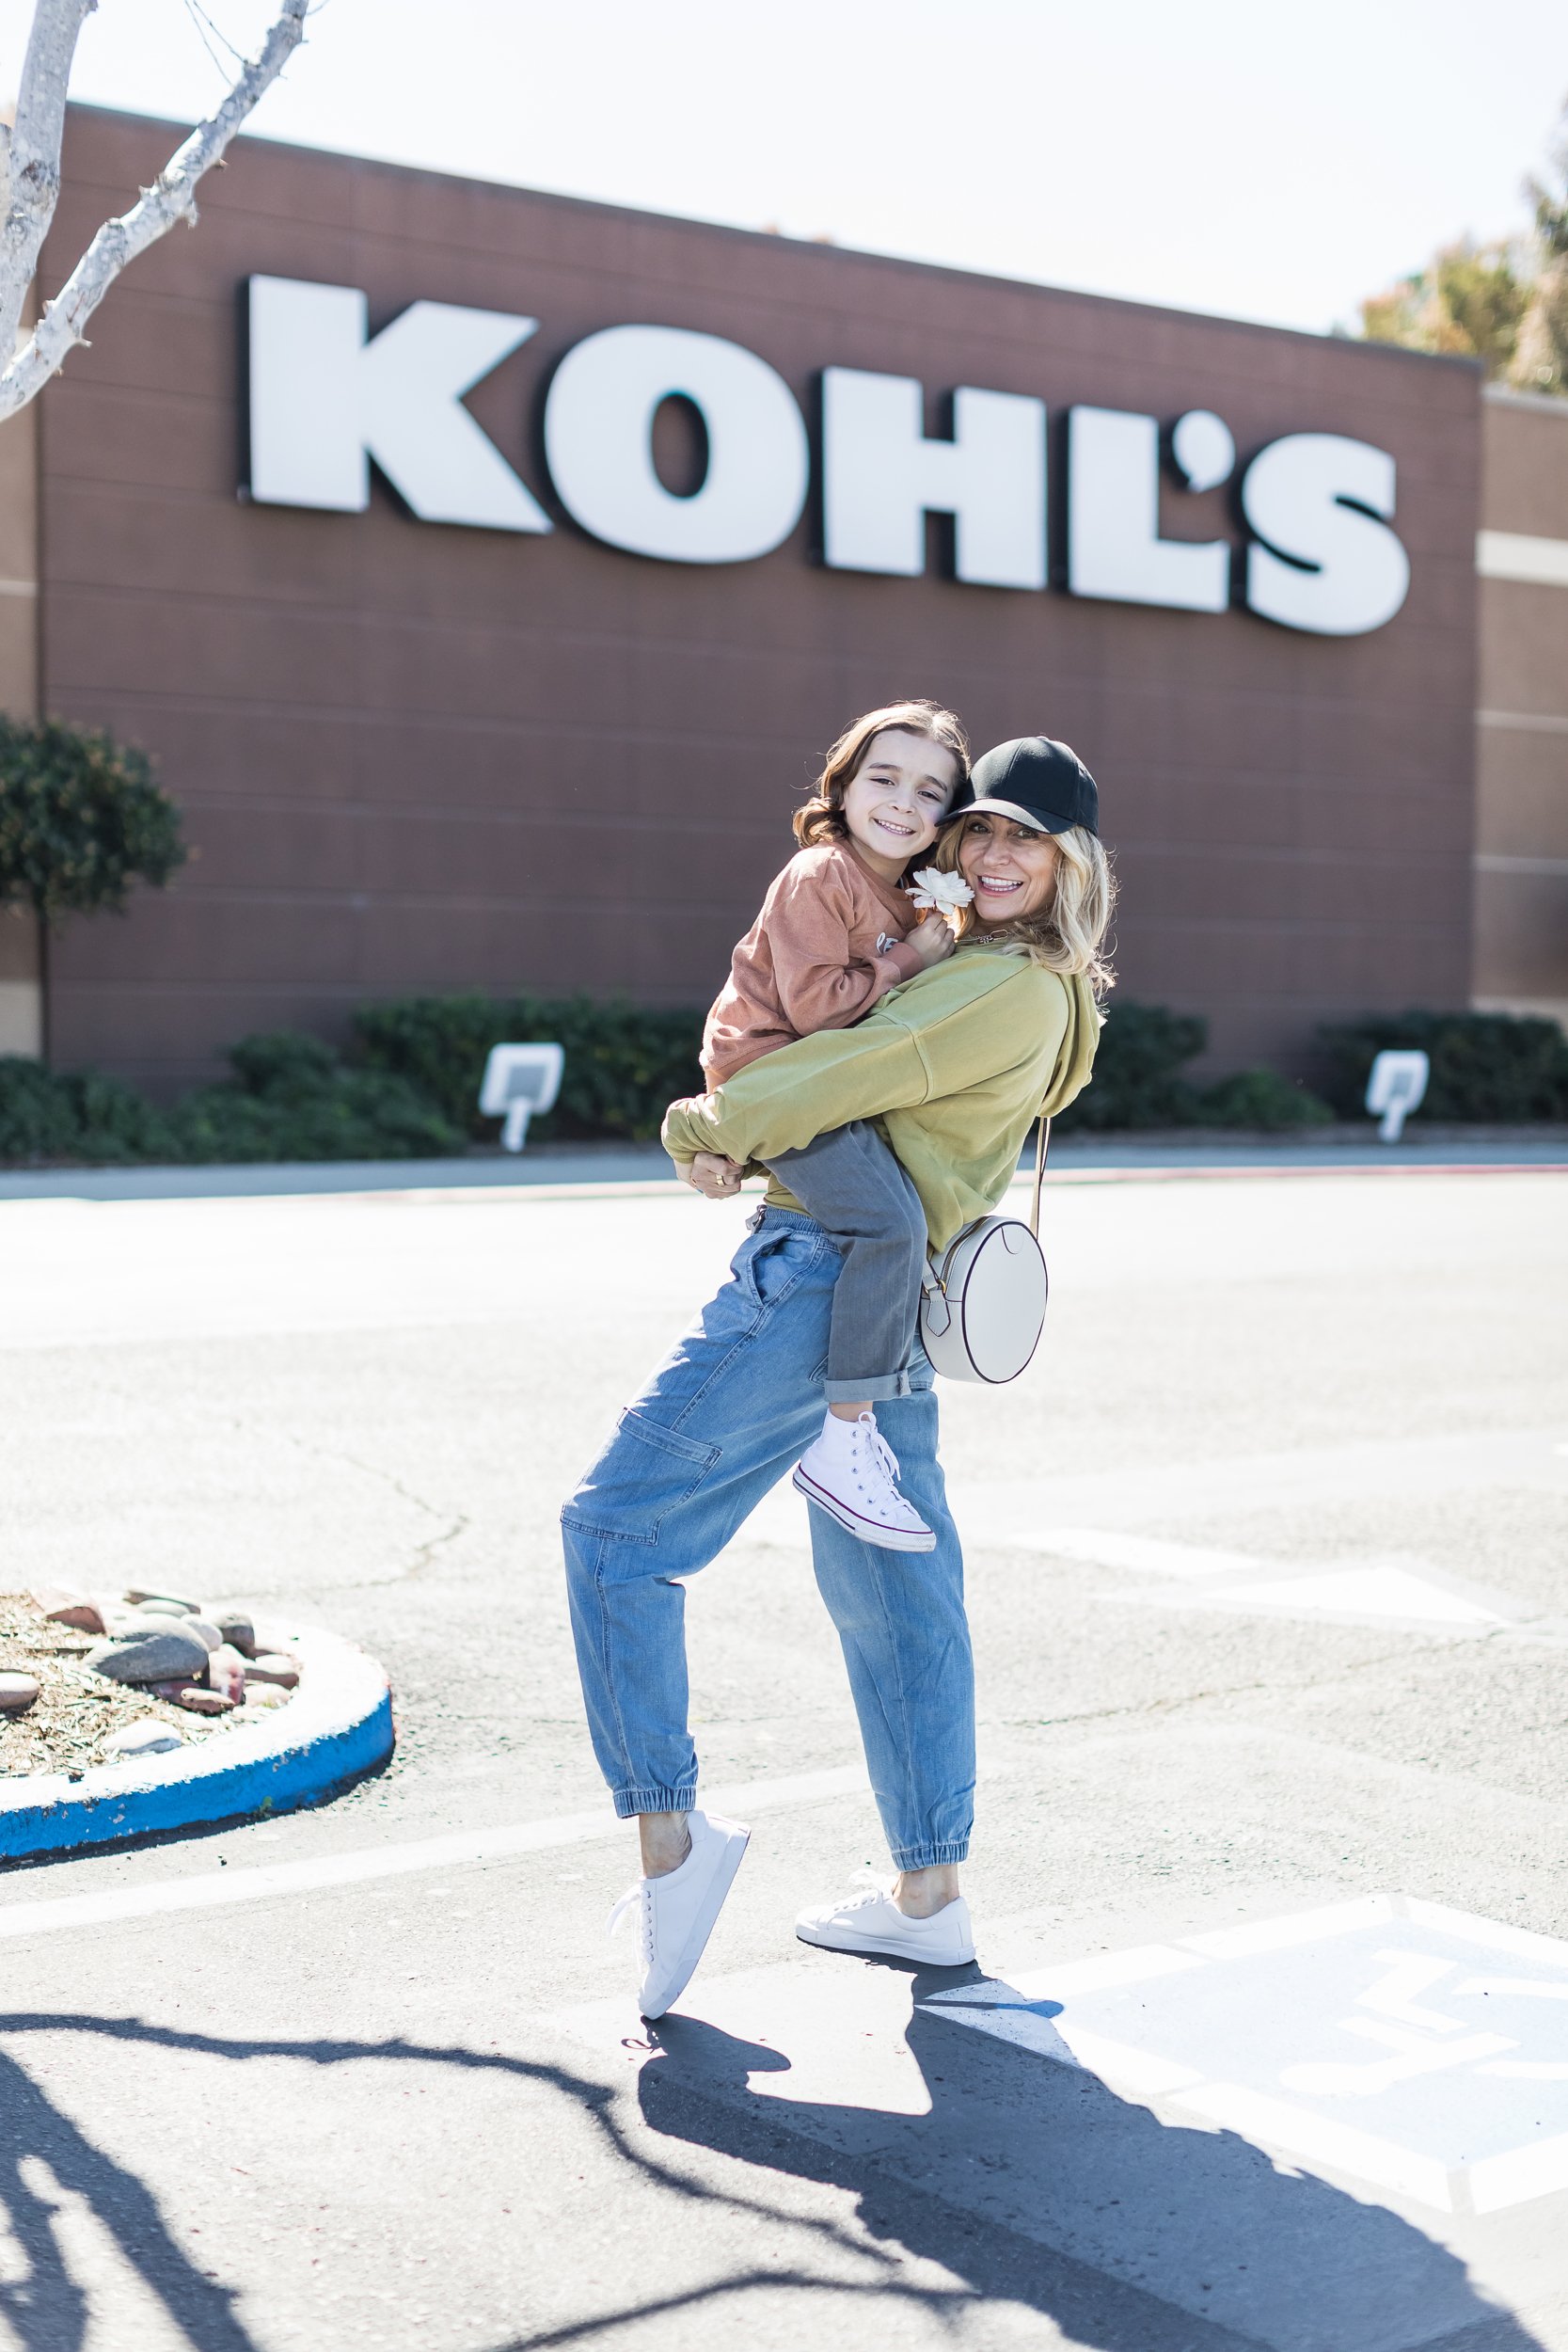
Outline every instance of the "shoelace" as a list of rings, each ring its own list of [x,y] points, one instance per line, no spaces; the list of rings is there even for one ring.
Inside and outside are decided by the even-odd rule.
[[[875,1478],[879,1478],[883,1490],[877,1499],[885,1505],[894,1505],[903,1512],[912,1514],[912,1508],[897,1490],[896,1482],[900,1466],[890,1445],[874,1423],[863,1419],[855,1424],[867,1458],[867,1466]]]
[[[613,1938],[634,1908],[639,1909],[639,1933],[640,1954],[645,1970],[652,1966],[654,1953],[652,1884],[646,1878],[641,1878],[612,1906],[607,1925],[607,1936]]]
[[[847,1899],[833,1908],[840,1913],[864,1908],[879,1902],[892,1900],[893,1880],[863,1867],[855,1872],[851,1883],[863,1886],[862,1892]]]

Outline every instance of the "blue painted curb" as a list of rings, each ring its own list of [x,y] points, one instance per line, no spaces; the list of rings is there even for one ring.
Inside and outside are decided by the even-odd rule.
[[[62,1775],[30,1775],[0,1786],[0,1861],[21,1859],[253,1815],[288,1811],[321,1798],[386,1758],[394,1745],[390,1695],[386,1671],[367,1654],[322,1631],[290,1637],[303,1675],[292,1701],[251,1724],[222,1730],[193,1748],[97,1767],[73,1781]]]

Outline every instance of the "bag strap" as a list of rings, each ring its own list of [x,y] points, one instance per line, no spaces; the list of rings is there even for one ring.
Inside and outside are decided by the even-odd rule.
[[[1037,1243],[1041,1193],[1052,1122],[1050,1116],[1042,1110],[1038,1120],[1036,1137],[1037,1146],[1030,1228]],[[922,1279],[922,1292],[928,1297],[944,1293],[942,1271],[928,1255]]]
[[[1042,1109],[1037,1130],[1037,1148],[1030,1227],[1037,1243],[1038,1239],[1041,1194],[1052,1120]]]

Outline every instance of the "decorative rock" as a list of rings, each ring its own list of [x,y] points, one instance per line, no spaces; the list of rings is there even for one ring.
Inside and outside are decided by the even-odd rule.
[[[173,1693],[173,1703],[190,1711],[205,1715],[216,1715],[231,1711],[237,1702],[222,1692],[198,1686],[190,1685],[176,1688]]]
[[[292,1692],[279,1683],[247,1680],[245,1686],[244,1702],[247,1708],[266,1709],[282,1706],[289,1702]]]
[[[171,1621],[165,1628],[133,1632],[126,1638],[100,1643],[88,1653],[85,1662],[89,1669],[119,1682],[139,1685],[192,1677],[205,1670],[209,1654],[205,1644],[197,1636]]]
[[[110,1754],[122,1757],[136,1757],[178,1750],[183,1743],[182,1735],[174,1726],[160,1719],[150,1717],[133,1722],[109,1736],[103,1744]]]
[[[194,1613],[177,1602],[154,1599],[135,1604],[135,1613],[141,1617],[161,1622],[185,1620]]]
[[[223,1693],[235,1705],[243,1703],[245,1697],[246,1662],[237,1651],[225,1643],[208,1655],[208,1683],[211,1688]]]
[[[89,1597],[69,1588],[35,1588],[30,1597],[50,1622],[97,1635],[102,1635],[107,1630],[100,1609]]]
[[[19,1672],[0,1672],[0,1715],[10,1717],[23,1715],[36,1703],[40,1693],[40,1685],[32,1676]]]
[[[222,1645],[224,1638],[216,1624],[200,1614],[183,1617],[178,1621],[182,1630],[193,1632],[202,1641],[210,1654]]]
[[[133,1635],[164,1631],[176,1621],[166,1615],[127,1609],[122,1606],[106,1606],[101,1601],[99,1605],[107,1637],[112,1640],[122,1640]]]
[[[224,1641],[245,1659],[254,1658],[257,1653],[257,1645],[254,1624],[248,1613],[241,1609],[224,1608],[213,1611],[210,1621],[217,1627]]]
[[[182,1615],[198,1613],[200,1604],[197,1600],[178,1597],[153,1588],[126,1588],[122,1596],[124,1602],[134,1607],[152,1606],[162,1613],[171,1612]]]
[[[292,1689],[297,1686],[300,1671],[292,1657],[272,1651],[246,1661],[245,1669],[246,1682],[267,1682]]]

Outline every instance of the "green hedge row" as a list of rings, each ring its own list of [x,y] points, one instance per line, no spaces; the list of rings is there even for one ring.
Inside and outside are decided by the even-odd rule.
[[[1427,1093],[1416,1118],[1439,1122],[1493,1122],[1508,1124],[1568,1120],[1568,1037],[1548,1019],[1481,1013],[1438,1013],[1412,1010],[1397,1015],[1375,1015],[1319,1031],[1329,1062],[1325,1092],[1339,1117],[1362,1117],[1366,1085],[1374,1055],[1387,1048],[1418,1048],[1429,1054],[1431,1065]]]
[[[436,1104],[451,1124],[477,1139],[496,1136],[499,1122],[482,1117],[475,1106],[485,1059],[491,1046],[503,1041],[553,1041],[564,1047],[561,1097],[552,1111],[531,1121],[531,1138],[657,1138],[669,1102],[703,1089],[699,1053],[705,1015],[700,1009],[638,1008],[625,1002],[518,996],[497,998],[475,994],[397,999],[360,1009],[354,1021],[360,1052],[369,1068],[404,1080]]]
[[[345,1067],[328,1047],[312,1037],[287,1034],[245,1040],[230,1054],[234,1080],[195,1090],[168,1111],[159,1110],[129,1087],[93,1073],[59,1075],[28,1059],[0,1058],[0,1163],[187,1164],[437,1156],[463,1151],[467,1137],[429,1099],[403,1079],[381,1072]]]
[[[1097,1054],[1092,1084],[1057,1121],[1061,1132],[1199,1127],[1279,1131],[1323,1124],[1335,1116],[1329,1105],[1304,1086],[1262,1066],[1239,1073],[1203,1089],[1182,1075],[1184,1067],[1205,1049],[1209,1030],[1203,1018],[1113,998]]]
[[[562,1100],[530,1129],[535,1138],[654,1137],[668,1101],[699,1088],[700,1013],[569,999],[464,996],[395,999],[356,1015],[355,1056],[346,1061],[318,1039],[295,1034],[250,1037],[230,1051],[231,1080],[198,1089],[166,1111],[121,1084],[94,1074],[56,1074],[30,1060],[0,1058],[0,1164],[269,1161],[442,1156],[499,1132],[474,1106],[485,1056],[496,1041],[552,1038],[566,1048]],[[1194,1126],[1283,1130],[1318,1124],[1338,1115],[1359,1120],[1370,1059],[1384,1046],[1418,1045],[1433,1056],[1432,1084],[1418,1118],[1452,1122],[1568,1120],[1568,1042],[1552,1023],[1497,1015],[1414,1013],[1370,1017],[1322,1032],[1328,1099],[1261,1067],[1199,1088],[1182,1073],[1206,1044],[1206,1025],[1196,1017],[1114,999],[1090,1088],[1061,1120],[1064,1132]]]

